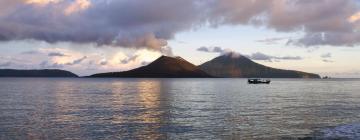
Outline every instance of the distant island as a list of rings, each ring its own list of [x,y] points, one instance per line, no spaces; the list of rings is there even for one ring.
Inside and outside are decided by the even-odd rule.
[[[6,69],[0,69],[0,77],[78,77],[77,75],[71,72],[63,70],[52,69],[36,70],[24,70]]]
[[[244,56],[237,54],[233,53],[230,53],[217,57],[212,60],[205,63],[199,66],[202,70],[213,76],[217,77],[234,78],[232,77],[245,78],[322,78],[318,74],[308,73],[299,71],[287,70],[273,68],[259,64],[255,62]]]
[[[233,53],[229,53],[218,57],[199,66],[196,66],[183,59],[179,57],[174,57],[162,56],[153,62],[146,66],[127,71],[121,72],[115,72],[95,74],[88,77],[126,77],[149,78],[207,78],[211,77],[224,78],[320,78],[320,76],[316,74],[309,73],[297,71],[277,69],[269,67],[256,63],[249,59],[243,56],[239,55],[234,55]]]
[[[162,56],[157,59],[148,65],[127,71],[119,72],[102,73],[86,76],[88,78],[322,78],[317,74],[291,70],[286,70],[273,68],[259,64],[244,56],[232,53],[229,53],[215,58],[198,66],[191,63],[180,57],[176,57]],[[77,75],[68,71],[60,70],[51,70],[47,69],[43,70],[26,70],[0,69],[0,77],[78,77]]]
[[[211,78],[212,76],[208,74],[199,68],[195,65],[192,64],[184,59],[180,57],[175,57],[161,56],[161,57],[157,59],[148,65],[146,66],[142,66],[142,67],[127,71],[121,72],[115,72],[105,73],[95,74],[88,77],[124,77],[145,78]]]

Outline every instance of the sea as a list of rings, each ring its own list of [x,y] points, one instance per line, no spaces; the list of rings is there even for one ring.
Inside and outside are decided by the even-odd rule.
[[[360,79],[272,79],[271,84],[249,85],[246,79],[144,79],[118,78],[112,79],[70,78],[0,78],[0,140],[104,140],[122,139],[126,140],[139,139],[151,140],[162,139],[247,139],[251,140],[286,139],[317,139],[321,140],[334,139],[345,139],[353,140],[360,139]]]

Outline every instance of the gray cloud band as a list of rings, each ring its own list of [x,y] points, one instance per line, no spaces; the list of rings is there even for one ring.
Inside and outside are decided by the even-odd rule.
[[[176,33],[208,25],[215,27],[225,25],[250,25],[263,26],[281,32],[303,31],[305,35],[297,39],[289,40],[289,44],[304,46],[329,45],[338,46],[353,46],[360,43],[360,35],[357,31],[360,26],[360,15],[357,15],[359,9],[357,0],[243,0],[135,0],[91,0],[81,0],[89,5],[85,5],[78,0],[59,0],[55,2],[48,0],[42,0],[43,4],[30,3],[29,0],[1,0],[0,5],[0,41],[31,39],[45,41],[51,43],[62,42],[85,43],[94,43],[99,46],[104,45],[120,46],[121,47],[147,48],[158,50],[167,45],[167,40],[173,39]],[[73,6],[74,6],[82,11],[74,11]]]
[[[282,60],[302,60],[303,58],[299,56],[285,56],[281,57],[268,55],[258,52],[256,53],[254,53],[250,55],[244,55],[247,57],[253,60],[259,60],[268,61],[272,62],[273,60],[277,61]]]
[[[257,52],[249,55],[242,55],[244,56],[250,59],[255,60],[267,61],[272,62],[272,61],[289,60],[303,60],[303,58],[299,56],[281,56],[283,57],[267,55],[260,52]],[[198,47],[197,51],[211,53],[219,53],[222,55],[231,55],[234,57],[241,56],[241,54],[238,53],[228,49],[224,49],[220,47],[206,47],[204,46],[199,48]]]

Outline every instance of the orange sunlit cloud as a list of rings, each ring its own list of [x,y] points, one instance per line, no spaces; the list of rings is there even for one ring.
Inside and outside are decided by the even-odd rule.
[[[348,18],[348,21],[352,23],[357,21],[360,20],[360,12],[357,13],[353,15]]]
[[[67,15],[69,15],[76,12],[84,10],[90,7],[91,6],[91,2],[87,0],[77,0],[75,1],[69,6],[65,9],[64,13]]]
[[[74,0],[74,1],[67,5],[64,9],[64,13],[65,15],[69,15],[75,13],[79,11],[85,10],[91,6],[91,2],[88,0]],[[44,6],[50,4],[56,4],[62,2],[67,2],[63,0],[26,0],[25,3],[28,4],[33,4],[41,6]]]

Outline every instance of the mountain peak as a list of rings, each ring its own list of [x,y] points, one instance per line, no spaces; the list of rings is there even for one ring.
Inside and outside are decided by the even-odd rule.
[[[154,62],[165,61],[178,61],[180,62],[191,63],[181,57],[179,56],[172,57],[163,55],[162,56],[155,60]]]
[[[237,53],[227,53],[227,54],[214,58],[214,59],[199,66],[202,70],[213,76],[220,77],[230,77],[253,78],[319,78],[319,75],[315,74],[297,71],[277,69],[265,66],[257,63],[253,61],[248,58]]]
[[[173,58],[165,55],[163,55],[161,56],[155,60],[155,61],[159,60]]]
[[[163,55],[158,58],[172,58],[175,59],[173,58],[178,59],[184,59],[182,57],[178,56],[169,56]]]
[[[220,56],[221,57],[229,57],[233,59],[242,58],[247,58],[239,53],[235,52],[229,52],[227,53],[226,53]]]
[[[185,59],[179,56],[176,56],[175,58],[182,61],[187,61]]]

